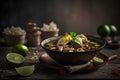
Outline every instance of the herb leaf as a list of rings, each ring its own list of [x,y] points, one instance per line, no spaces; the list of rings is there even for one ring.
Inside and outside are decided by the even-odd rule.
[[[73,38],[77,36],[77,33],[75,32],[70,32],[69,35]]]
[[[70,32],[69,34],[73,39],[72,40],[77,43],[80,44],[82,44],[82,41],[77,37],[77,33],[75,32]]]

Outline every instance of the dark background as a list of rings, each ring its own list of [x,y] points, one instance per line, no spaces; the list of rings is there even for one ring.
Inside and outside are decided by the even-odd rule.
[[[120,8],[119,3],[120,5],[120,0],[0,0],[0,36],[2,36],[2,32],[5,27],[9,27],[13,25],[16,26],[20,26],[24,29],[26,29],[28,28],[27,24],[29,21],[36,22],[39,27],[42,27],[43,23],[49,24],[48,23],[52,21],[53,21],[57,24],[60,29],[60,34],[62,34],[66,32],[74,31],[78,33],[83,33],[92,35],[96,35],[97,33],[97,27],[102,24],[113,24],[117,26],[119,33],[120,31]]]

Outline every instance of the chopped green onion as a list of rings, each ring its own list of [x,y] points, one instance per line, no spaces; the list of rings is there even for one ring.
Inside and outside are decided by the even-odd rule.
[[[48,46],[55,46],[55,45],[51,43],[47,43]]]

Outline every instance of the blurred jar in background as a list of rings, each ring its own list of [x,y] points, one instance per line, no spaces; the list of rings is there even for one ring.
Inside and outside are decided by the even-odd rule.
[[[27,41],[28,45],[33,46],[39,46],[41,41],[41,36],[40,38],[41,35],[40,28],[36,26],[36,23],[33,23],[29,22],[28,25],[29,27],[27,32],[27,36],[25,37],[27,37]]]
[[[42,34],[41,35],[41,39],[43,40],[50,37],[57,36],[59,35],[59,30],[57,26],[54,22],[50,22],[49,25],[45,24],[43,24],[43,27],[41,29]]]
[[[11,26],[13,27],[8,28],[10,27],[5,28],[3,32],[4,39],[4,43],[7,45],[12,46],[18,44],[24,44],[26,41],[26,31],[19,27],[17,27]]]

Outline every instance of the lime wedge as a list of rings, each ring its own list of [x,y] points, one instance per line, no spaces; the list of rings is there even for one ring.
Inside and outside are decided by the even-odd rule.
[[[22,76],[28,76],[32,74],[35,70],[35,65],[30,65],[32,66],[24,66],[16,68],[15,69],[18,74]]]
[[[72,41],[72,37],[67,33],[66,32],[65,36],[64,36],[58,40],[58,41],[57,45],[62,44],[67,44],[71,39]]]
[[[13,66],[19,66],[24,62],[25,58],[21,55],[17,53],[8,53],[6,56],[6,58],[9,64]]]
[[[94,65],[98,65],[103,63],[104,61],[104,60],[98,57],[94,57],[91,61]]]

